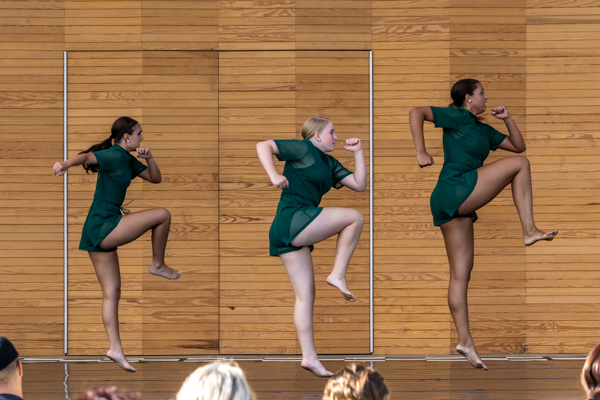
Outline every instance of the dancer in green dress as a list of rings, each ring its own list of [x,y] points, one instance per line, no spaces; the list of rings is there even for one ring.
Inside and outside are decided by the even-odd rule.
[[[178,279],[181,273],[169,267],[164,262],[165,251],[171,219],[170,214],[166,209],[160,208],[130,213],[122,207],[126,192],[132,180],[138,176],[151,183],[160,183],[162,178],[160,171],[149,149],[139,146],[143,138],[141,125],[131,117],[121,117],[114,122],[109,138],[66,161],[54,163],[53,174],[57,176],[63,175],[71,166],[82,165],[86,171],[98,172],[95,195],[84,225],[79,248],[88,252],[103,292],[102,317],[109,340],[110,348],[106,355],[129,373],[137,371],[128,362],[124,354],[119,334],[118,311],[121,282],[117,248],[138,238],[148,230],[152,230],[152,240],[153,260],[148,272],[169,279]],[[146,160],[147,167],[129,153],[136,150],[138,158]],[[122,209],[126,215],[121,215]]]
[[[495,198],[507,185],[511,184],[513,199],[522,225],[524,245],[529,246],[540,240],[551,241],[559,231],[543,232],[536,227],[533,217],[532,190],[530,166],[527,158],[516,156],[504,158],[483,166],[483,162],[491,151],[498,148],[521,154],[526,148],[521,134],[505,105],[496,105],[490,110],[493,116],[504,121],[509,133],[508,137],[480,121],[476,116],[486,111],[488,98],[480,82],[472,79],[464,79],[455,83],[451,91],[453,102],[448,108],[428,107],[412,108],[409,113],[409,122],[417,153],[417,160],[420,167],[433,166],[433,158],[426,152],[423,131],[424,121],[434,122],[436,127],[443,128],[444,163],[438,182],[431,196],[430,204],[435,226],[440,226],[444,239],[450,266],[450,280],[448,294],[448,302],[458,334],[458,344],[455,349],[468,360],[475,368],[488,370],[477,353],[469,327],[467,291],[474,260],[474,241],[473,224],[477,218],[476,211]]]
[[[337,288],[346,300],[353,302],[357,299],[348,289],[345,278],[347,268],[360,236],[364,222],[363,214],[353,209],[334,207],[318,208],[322,197],[333,187],[339,189],[344,186],[356,191],[365,191],[367,184],[366,166],[360,138],[347,139],[342,147],[354,153],[355,163],[355,173],[350,172],[331,156],[324,153],[333,151],[336,139],[333,123],[326,118],[312,117],[306,121],[302,129],[303,140],[268,140],[257,144],[258,157],[275,187],[283,189],[277,212],[269,233],[270,245],[270,255],[280,257],[295,292],[294,322],[302,351],[302,367],[321,377],[333,376],[319,361],[314,345],[313,312],[315,297],[314,274],[311,253],[313,245],[337,234],[336,256],[332,272],[325,280],[328,284]],[[286,162],[282,176],[278,173],[273,160],[273,155]]]

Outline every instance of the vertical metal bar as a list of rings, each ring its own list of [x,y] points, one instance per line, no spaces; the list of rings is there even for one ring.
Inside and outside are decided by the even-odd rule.
[[[374,353],[374,322],[373,291],[373,269],[374,264],[373,247],[373,60],[372,58],[373,54],[371,50],[369,53],[369,84],[370,88],[369,103],[369,119],[370,117],[369,126],[369,172],[370,170],[369,179],[369,206],[369,213],[370,217],[369,222],[369,238],[370,242],[369,246],[370,250],[370,352]]]
[[[67,310],[68,294],[68,245],[67,238],[68,240],[67,201],[67,173],[65,172],[63,176],[63,193],[64,201],[63,208],[64,250],[64,350],[65,356],[68,352],[68,320]],[[67,158],[67,51],[64,51],[63,58],[64,71],[63,72],[63,84],[64,82],[63,93],[64,100],[63,109],[63,143],[64,151],[63,157],[66,162]]]

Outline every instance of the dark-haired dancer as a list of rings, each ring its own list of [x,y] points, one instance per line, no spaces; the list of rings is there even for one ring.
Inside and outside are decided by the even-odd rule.
[[[270,255],[280,257],[295,292],[294,323],[302,351],[302,367],[321,377],[333,376],[319,361],[314,345],[313,312],[315,297],[315,285],[311,253],[313,245],[337,234],[336,256],[332,272],[325,280],[328,284],[337,288],[346,300],[353,302],[357,299],[348,289],[345,278],[348,265],[358,242],[364,223],[363,215],[356,210],[338,207],[318,208],[322,197],[333,187],[339,189],[344,186],[356,191],[365,191],[367,183],[366,167],[360,139],[347,139],[343,147],[355,155],[355,172],[348,171],[333,157],[324,153],[333,151],[336,137],[332,121],[321,117],[311,117],[302,126],[303,140],[268,140],[257,144],[258,157],[275,187],[283,189],[277,212],[269,233],[270,245]],[[273,155],[286,162],[282,176],[278,173],[273,160]]]
[[[93,146],[67,161],[54,163],[53,174],[57,176],[63,175],[71,166],[82,165],[86,171],[98,172],[98,176],[94,198],[84,225],[79,248],[88,252],[103,292],[102,317],[109,340],[110,348],[106,355],[129,373],[137,371],[128,362],[123,351],[119,334],[118,311],[121,283],[117,247],[124,245],[138,238],[152,228],[152,238],[153,260],[148,272],[169,279],[178,279],[181,273],[165,265],[164,259],[171,218],[170,214],[165,208],[159,208],[121,215],[121,207],[125,198],[126,191],[133,179],[138,176],[151,183],[161,183],[161,173],[149,149],[140,147],[143,138],[141,125],[130,117],[121,117],[113,123],[110,137],[103,142]],[[145,159],[148,166],[144,165],[129,153],[135,150],[139,158]],[[115,144],[111,146],[113,139]]]
[[[499,148],[520,154],[526,149],[521,133],[504,105],[497,105],[492,108],[491,114],[504,121],[509,132],[508,136],[499,132],[489,125],[480,122],[476,116],[486,111],[488,99],[480,82],[472,79],[464,79],[455,83],[451,91],[453,102],[448,108],[428,107],[412,108],[409,113],[410,126],[417,152],[417,160],[420,167],[433,166],[433,158],[426,152],[423,131],[424,121],[434,122],[436,127],[443,127],[444,165],[440,173],[438,183],[431,196],[430,203],[435,225],[441,228],[450,265],[450,280],[448,294],[448,302],[458,334],[459,342],[455,349],[476,368],[488,370],[477,353],[469,327],[467,290],[474,259],[474,241],[473,224],[477,218],[476,211],[496,197],[507,185],[511,184],[513,199],[522,225],[524,245],[529,246],[540,240],[552,240],[559,231],[543,232],[536,227],[533,217],[532,190],[530,166],[527,158],[516,156],[504,158],[483,166],[483,162],[492,150]]]

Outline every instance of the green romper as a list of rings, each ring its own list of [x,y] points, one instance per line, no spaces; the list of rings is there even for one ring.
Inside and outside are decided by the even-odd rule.
[[[270,249],[270,255],[275,256],[286,253],[300,250],[302,247],[295,247],[291,245],[292,240],[323,211],[318,206],[322,198],[332,187],[339,189],[344,186],[339,182],[353,173],[343,167],[341,163],[331,156],[316,148],[309,139],[303,140],[275,140],[279,153],[278,159],[285,162],[283,174],[288,180],[289,188],[283,188],[276,215],[269,231]],[[313,251],[313,245],[309,249]]]
[[[116,251],[116,248],[108,249],[103,249],[98,246],[101,241],[108,236],[113,229],[117,226],[121,218],[121,206],[125,198],[126,191],[132,180],[148,167],[118,145],[114,145],[113,147],[93,153],[96,157],[98,162],[98,174],[94,199],[83,227],[79,249],[94,252],[109,252]]]
[[[434,226],[438,226],[460,216],[458,210],[474,189],[477,181],[477,169],[483,165],[483,161],[488,157],[490,150],[496,150],[507,136],[487,124],[481,123],[474,114],[463,108],[441,108],[431,106],[435,127],[443,127],[444,164],[439,176],[438,182],[430,198],[430,206],[434,221]],[[475,222],[478,218],[476,212],[466,215]]]

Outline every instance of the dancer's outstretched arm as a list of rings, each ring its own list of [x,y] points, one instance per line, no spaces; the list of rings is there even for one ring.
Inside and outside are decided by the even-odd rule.
[[[409,122],[411,131],[417,154],[417,159],[418,163],[421,168],[435,164],[434,163],[433,157],[426,152],[423,128],[424,121],[434,122],[434,118],[433,113],[430,107],[418,107],[410,110],[409,113]]]
[[[273,159],[273,155],[279,155],[279,149],[273,140],[266,140],[268,141],[259,142],[256,146],[259,159],[263,167],[267,173],[273,185],[279,188],[289,187],[289,183],[286,177],[278,173]]]
[[[80,165],[87,164],[85,165],[94,164],[98,164],[96,156],[92,153],[83,153],[73,157],[65,161],[61,162],[56,162],[53,167],[53,176],[60,176],[64,174],[70,167]]]
[[[493,107],[491,112],[493,116],[504,121],[510,135],[499,145],[501,149],[517,153],[521,153],[525,151],[526,147],[521,133],[509,112],[504,105],[497,105]]]

